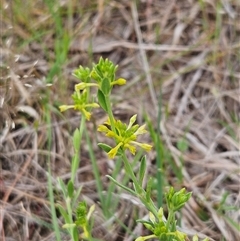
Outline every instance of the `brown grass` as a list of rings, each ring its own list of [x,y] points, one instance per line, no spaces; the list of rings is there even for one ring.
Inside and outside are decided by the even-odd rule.
[[[1,35],[0,126],[0,240],[6,241],[17,240],[55,240],[54,232],[42,224],[51,220],[47,190],[47,159],[50,154],[53,175],[52,180],[55,186],[58,175],[67,181],[70,176],[70,163],[73,152],[71,144],[71,134],[78,125],[80,119],[78,113],[68,112],[62,116],[56,111],[51,111],[51,123],[46,122],[46,105],[56,110],[59,104],[68,103],[76,80],[70,73],[80,65],[89,65],[101,56],[106,57],[119,65],[118,75],[129,80],[126,86],[114,89],[115,113],[126,121],[132,114],[137,113],[141,122],[144,110],[157,128],[158,99],[162,91],[162,118],[160,123],[161,137],[172,156],[172,164],[165,162],[166,181],[177,188],[184,186],[194,194],[182,212],[182,229],[191,236],[197,232],[200,237],[208,236],[213,240],[235,241],[240,239],[239,231],[231,225],[231,220],[239,225],[240,215],[240,197],[239,193],[240,163],[239,147],[240,135],[239,121],[240,117],[240,63],[240,29],[239,18],[240,6],[238,1],[205,1],[183,0],[139,1],[137,5],[132,1],[100,1],[75,1],[61,1],[61,9],[62,29],[69,34],[71,41],[66,61],[59,62],[60,71],[52,76],[52,85],[47,85],[45,81],[56,59],[55,51],[56,35],[53,18],[43,1],[25,1],[21,5],[10,1],[3,1],[1,12]],[[132,230],[134,234],[139,235],[145,232],[142,226],[134,221],[136,211],[139,217],[144,217],[147,213],[137,200],[125,193],[117,193],[121,201],[116,216]],[[83,185],[83,195],[89,204],[96,202],[98,198],[87,147],[83,146],[81,166],[78,171],[79,177],[79,185]],[[115,220],[104,220],[98,206],[94,233],[104,240],[129,241],[135,237],[122,230]],[[108,185],[105,175],[111,173],[114,163],[96,148],[100,171],[106,190]],[[156,169],[155,164],[156,154],[154,150],[148,157],[148,172],[153,175]],[[93,130],[93,122],[100,123],[105,117],[103,112],[96,112],[88,128]],[[181,140],[187,141],[188,149],[182,153],[176,145]],[[51,151],[48,150],[48,132],[49,124],[52,131]],[[184,177],[180,183],[171,165],[175,166]],[[62,196],[56,195],[56,202],[62,202]],[[72,3],[72,16],[66,13],[71,8]]]

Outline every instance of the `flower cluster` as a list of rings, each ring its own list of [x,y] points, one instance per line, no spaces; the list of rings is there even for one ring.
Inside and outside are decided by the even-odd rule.
[[[169,236],[174,237],[174,240],[182,241],[186,240],[187,235],[184,233],[177,230],[173,232],[169,231],[167,227],[166,222],[162,221],[164,220],[163,210],[161,207],[158,211],[158,219],[157,221],[155,217],[150,211],[149,216],[150,221],[146,221],[140,220],[145,226],[148,229],[153,233],[152,235],[142,236],[138,237],[135,241],[144,241],[153,238],[158,238],[161,240],[168,240],[168,238]]]
[[[163,212],[163,208],[160,208],[155,216],[150,212],[149,216],[149,220],[139,220],[137,221],[143,223],[145,227],[153,233],[152,235],[138,237],[135,241],[143,241],[147,240],[151,238],[157,238],[160,240],[169,240],[184,241],[187,239],[187,235],[181,231],[177,230],[176,225],[175,216],[175,212],[180,210],[185,204],[189,199],[191,197],[191,193],[187,193],[184,187],[179,191],[175,191],[171,186],[168,191],[165,194],[166,199],[168,208],[168,215],[167,220],[164,216]],[[198,240],[196,235],[193,240],[193,241]],[[209,239],[205,239],[202,241],[206,241]]]
[[[117,67],[112,62],[107,59],[100,58],[99,63],[93,66],[93,68],[91,69],[80,66],[77,70],[74,71],[73,75],[81,81],[81,82],[75,85],[75,91],[72,96],[73,101],[73,105],[63,105],[59,106],[60,111],[62,112],[72,108],[73,109],[81,112],[85,116],[87,120],[90,120],[91,114],[89,110],[100,106],[94,102],[89,102],[88,94],[89,92],[89,88],[94,87],[98,88],[98,101],[101,107],[106,110],[105,96],[109,95],[113,86],[116,85],[123,85],[127,82],[124,78],[115,79],[115,74]]]
[[[96,103],[92,102],[93,103],[88,103],[87,96],[87,91],[85,88],[81,93],[79,89],[75,88],[75,92],[73,93],[72,97],[74,104],[72,105],[63,105],[59,106],[60,111],[62,112],[72,108],[72,109],[80,111],[86,118],[88,120],[90,120],[91,114],[88,110],[90,108],[96,108],[100,106]]]
[[[85,238],[89,238],[90,237],[89,228],[89,220],[95,208],[95,206],[94,205],[90,207],[89,211],[87,213],[87,206],[85,202],[84,201],[79,203],[77,208],[76,211],[76,219],[75,224],[83,229],[83,233],[84,232],[82,236]]]
[[[187,193],[185,188],[182,188],[180,191],[176,192],[175,192],[173,187],[170,187],[169,191],[167,192],[166,197],[167,204],[169,209],[174,211],[175,212],[181,209],[190,198],[191,196],[191,192]]]
[[[141,143],[137,141],[136,140],[138,135],[139,135],[143,134],[147,132],[145,129],[145,125],[140,126],[137,124],[133,125],[135,124],[137,115],[135,115],[131,117],[131,118],[128,125],[127,125],[119,120],[114,120],[114,131],[110,128],[111,124],[109,119],[103,124],[105,125],[99,125],[98,130],[99,131],[105,133],[106,136],[114,139],[116,143],[116,146],[108,151],[108,154],[109,158],[113,158],[118,154],[120,150],[123,150],[128,149],[134,156],[136,152],[136,147],[134,146],[138,146],[147,151],[150,151],[152,147],[151,145],[145,143]]]

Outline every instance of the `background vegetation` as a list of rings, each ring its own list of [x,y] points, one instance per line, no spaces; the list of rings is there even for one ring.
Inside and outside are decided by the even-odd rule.
[[[240,90],[239,86],[240,72],[240,28],[239,21],[240,1],[170,0],[121,1],[105,0],[85,1],[69,0],[65,1],[49,0],[17,0],[9,1],[3,0],[1,5],[0,110],[0,239],[4,241],[17,240],[57,240],[52,221],[51,200],[63,204],[63,198],[56,181],[58,176],[67,182],[71,175],[70,167],[74,151],[72,144],[72,134],[82,118],[78,113],[69,111],[63,115],[59,112],[58,106],[69,102],[74,86],[78,81],[71,74],[79,65],[90,66],[102,56],[119,65],[117,77],[123,77],[128,81],[124,87],[114,87],[113,99],[115,116],[128,123],[128,118],[137,113],[139,125],[146,121],[151,135],[144,137],[156,147],[147,156],[147,174],[154,176],[155,187],[153,199],[160,203],[166,186],[171,185],[178,189],[184,187],[193,192],[192,197],[179,216],[179,224],[184,231],[190,235],[198,233],[200,237],[208,236],[213,240],[235,241],[239,239],[240,202],[239,189]],[[144,217],[148,214],[139,201],[116,187],[105,176],[110,173],[120,182],[131,185],[124,175],[120,162],[111,160],[95,145],[105,137],[96,132],[96,126],[104,121],[106,117],[104,112],[96,110],[87,126],[89,135],[84,137],[80,153],[80,164],[76,186],[82,187],[81,198],[90,206],[95,203],[93,236],[101,240],[129,241],[147,233],[142,225],[134,221]],[[70,240],[65,231],[60,231],[61,240]],[[56,210],[57,221],[61,228],[62,220]],[[132,163],[138,167],[139,156]],[[51,185],[47,182],[50,175]]]

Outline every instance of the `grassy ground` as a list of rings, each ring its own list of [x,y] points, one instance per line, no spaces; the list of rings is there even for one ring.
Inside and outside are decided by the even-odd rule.
[[[240,82],[240,27],[239,22],[240,2],[232,0],[227,1],[181,0],[112,1],[108,0],[88,1],[82,0],[54,1],[46,0],[4,1],[1,7],[1,23],[0,140],[0,239],[4,241],[19,240],[56,240],[52,224],[47,173],[51,172],[51,178],[54,202],[63,204],[63,198],[56,184],[56,178],[60,177],[66,182],[70,177],[70,164],[73,153],[71,138],[73,131],[79,126],[80,118],[79,114],[70,111],[63,115],[58,111],[58,105],[70,102],[70,96],[77,81],[72,75],[73,70],[80,65],[89,66],[102,56],[119,65],[118,76],[126,78],[129,82],[123,87],[114,89],[113,101],[115,114],[126,123],[131,115],[138,113],[138,123],[147,122],[151,133],[146,139],[151,141],[158,140],[158,145],[147,155],[149,176],[154,176],[156,186],[152,197],[157,201],[158,192],[157,159],[161,159],[163,183],[165,187],[172,185],[177,189],[184,187],[193,192],[192,197],[179,216],[180,225],[190,236],[197,232],[200,237],[208,236],[213,240],[237,241],[240,237],[239,232],[240,209],[239,180],[240,157],[239,152],[240,122]],[[102,123],[105,118],[104,112],[96,111],[87,126],[90,139],[90,143],[85,139],[80,152],[81,159],[76,186],[83,186],[81,197],[90,205],[95,203],[97,207],[94,214],[95,220],[93,231],[94,236],[102,240],[129,241],[146,232],[143,227],[135,222],[136,218],[143,218],[147,213],[137,200],[113,186],[104,175],[111,174],[122,182],[128,183],[119,163],[108,159],[96,145],[103,137],[96,132],[96,125]],[[106,192],[111,198],[111,204],[107,208],[98,196]],[[60,232],[61,240],[69,240],[65,232]],[[93,163],[98,167],[99,180],[93,170]],[[98,183],[102,184],[103,192],[99,193]],[[90,147],[94,149],[94,157],[89,154]],[[60,217],[58,221],[61,227],[62,220]]]

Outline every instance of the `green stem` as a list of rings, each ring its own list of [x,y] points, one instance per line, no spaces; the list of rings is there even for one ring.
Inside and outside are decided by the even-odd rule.
[[[68,216],[70,221],[69,223],[72,224],[74,223],[72,217],[72,212],[71,199],[68,197],[67,196],[66,203]],[[76,241],[74,239],[74,228],[70,227],[72,228],[69,228],[69,232],[72,238],[72,240]]]
[[[110,120],[111,126],[112,131],[115,132],[115,126],[114,119],[115,121],[113,114],[111,106],[111,104],[110,100],[109,95],[104,97],[106,98],[105,99],[107,107],[108,116]]]
[[[143,193],[141,192],[144,191],[142,187],[140,186],[136,177],[128,160],[128,158],[127,158],[125,153],[123,152],[122,158],[123,158],[124,165],[126,173],[129,175],[133,182],[135,186],[137,193],[139,194]]]
[[[84,115],[82,115],[79,128],[79,133],[80,139],[79,144],[80,142],[79,149],[76,151],[75,156],[76,154],[76,158],[74,158],[74,162],[76,163],[72,163],[71,180],[74,184],[74,182],[76,175],[77,170],[79,166],[80,160],[81,160],[80,157],[80,148],[82,140],[83,132],[85,128],[86,119]]]
[[[171,232],[173,232],[177,230],[172,230],[172,223],[173,225],[175,220],[174,216],[175,218],[174,211],[168,208],[169,212],[167,220],[167,224],[166,225],[168,231],[170,229]]]
[[[158,220],[158,213],[157,209],[152,200],[148,201],[147,202],[146,195],[146,191],[140,186],[138,181],[127,158],[125,153],[122,154],[125,170],[128,175],[129,175],[132,180],[134,184],[137,197],[138,197],[149,211],[153,213],[156,219]]]

